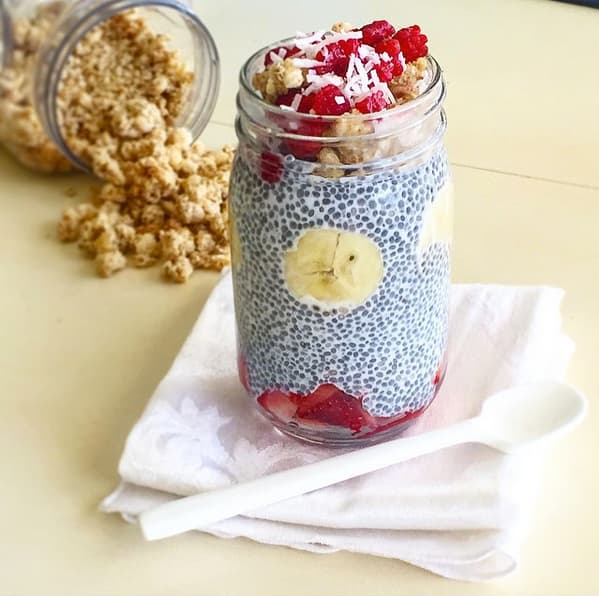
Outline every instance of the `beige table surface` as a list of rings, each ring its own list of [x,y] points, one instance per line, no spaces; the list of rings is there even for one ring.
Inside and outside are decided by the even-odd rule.
[[[157,543],[144,543],[136,528],[97,511],[97,503],[115,486],[117,462],[127,434],[187,334],[217,276],[198,273],[184,288],[161,283],[157,271],[127,271],[108,281],[95,278],[90,264],[79,257],[75,248],[62,246],[54,238],[55,220],[62,207],[74,201],[65,197],[65,187],[76,185],[82,198],[90,181],[83,176],[53,179],[31,175],[0,153],[0,313],[0,593],[15,595],[159,594],[362,595],[389,594],[599,594],[599,506],[598,454],[599,334],[599,140],[599,11],[542,0],[383,0],[298,2],[294,10],[285,2],[202,2],[201,14],[215,36],[222,55],[222,94],[204,140],[213,146],[231,140],[237,69],[248,52],[278,36],[324,26],[342,18],[358,23],[385,16],[398,23],[420,22],[433,40],[431,47],[444,65],[448,82],[449,148],[458,188],[454,281],[561,285],[567,291],[563,309],[566,330],[578,344],[568,377],[591,397],[590,415],[582,427],[552,449],[544,473],[543,490],[517,572],[508,578],[483,585],[452,582],[396,561],[344,553],[326,556],[260,545],[246,540],[222,540],[198,534]]]

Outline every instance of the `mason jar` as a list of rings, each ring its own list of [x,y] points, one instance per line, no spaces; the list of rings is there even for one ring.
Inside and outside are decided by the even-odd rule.
[[[23,106],[23,110],[33,109],[39,122],[40,132],[49,140],[49,144],[28,145],[17,132],[14,139],[3,142],[23,163],[34,169],[53,171],[65,170],[74,167],[89,171],[89,166],[69,146],[63,136],[60,124],[58,105],[59,89],[64,70],[77,45],[87,33],[102,22],[120,12],[135,8],[142,17],[147,20],[154,32],[168,35],[172,47],[178,50],[194,75],[184,108],[178,118],[177,125],[188,128],[195,140],[199,136],[210,118],[216,102],[219,83],[219,62],[218,53],[212,36],[193,10],[193,0],[83,0],[63,2],[36,0],[0,0],[0,55],[2,68],[11,66],[16,51],[21,51],[15,42],[20,20],[30,17],[40,9],[52,13],[52,26],[43,39],[25,40],[26,44],[35,46],[35,61],[22,84],[26,86],[31,106]],[[54,160],[48,155],[53,149],[57,154]]]
[[[438,63],[429,55],[421,94],[415,99],[379,113],[324,116],[305,114],[266,103],[252,87],[252,75],[259,70],[267,51],[290,43],[286,39],[256,53],[242,66],[237,104],[236,130],[239,142],[231,179],[230,210],[234,295],[236,315],[239,377],[255,407],[284,433],[306,441],[333,446],[351,446],[383,440],[401,432],[430,405],[444,379],[447,346],[453,190],[444,143],[446,120],[443,108],[445,86]],[[315,161],[314,155],[326,156],[328,148],[344,158]]]

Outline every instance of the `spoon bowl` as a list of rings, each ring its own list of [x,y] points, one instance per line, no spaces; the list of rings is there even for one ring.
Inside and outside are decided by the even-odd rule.
[[[511,453],[538,442],[565,432],[580,421],[584,417],[586,410],[586,400],[574,387],[558,382],[544,381],[522,385],[496,393],[485,400],[479,418],[484,430],[485,436],[484,442],[504,452]]]

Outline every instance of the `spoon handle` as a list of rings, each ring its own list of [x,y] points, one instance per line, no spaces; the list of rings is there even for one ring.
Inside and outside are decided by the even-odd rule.
[[[397,439],[328,458],[317,462],[275,473],[248,482],[179,499],[156,507],[141,514],[139,519],[142,532],[147,540],[157,540],[198,528],[290,498],[404,461],[457,444],[480,441],[479,418],[472,418],[451,426],[415,436]]]

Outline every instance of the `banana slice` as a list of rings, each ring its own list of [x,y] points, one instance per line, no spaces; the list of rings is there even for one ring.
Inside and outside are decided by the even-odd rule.
[[[419,241],[418,250],[421,255],[430,245],[436,243],[442,243],[451,244],[452,239],[453,219],[453,185],[450,179],[439,191],[432,203],[426,208],[423,218],[423,224]]]
[[[284,272],[289,290],[298,300],[317,305],[326,310],[336,308],[351,308],[362,304],[375,291],[382,279],[384,270],[382,257],[378,246],[369,238],[358,233],[348,232],[325,228],[307,230],[298,239],[294,247],[287,251],[284,263]]]
[[[237,268],[241,267],[243,262],[243,258],[241,246],[237,227],[235,219],[233,217],[232,213],[229,213],[229,220],[230,218],[229,224],[231,259],[231,263],[232,267]]]

